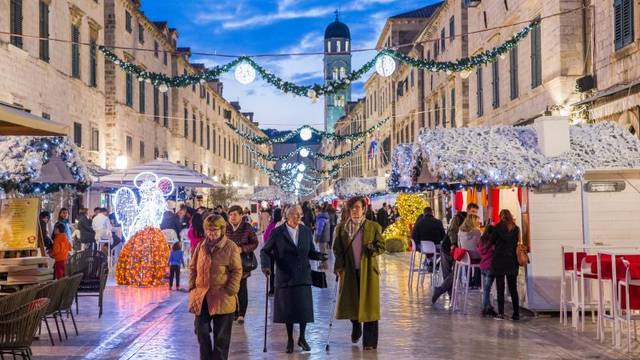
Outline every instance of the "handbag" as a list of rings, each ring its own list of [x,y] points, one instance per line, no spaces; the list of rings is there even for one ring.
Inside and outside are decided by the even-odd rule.
[[[250,253],[241,253],[241,258],[243,273],[247,273],[252,271],[256,269],[258,266],[257,258],[253,252],[248,252]]]
[[[464,257],[464,256],[467,252],[467,250],[463,248],[458,247],[454,247],[452,250],[452,258],[456,261],[461,261]]]
[[[311,275],[312,285],[313,287],[322,288],[327,288],[328,286],[327,282],[326,273],[322,271],[315,270],[311,270]]]
[[[526,266],[529,262],[529,260],[527,248],[523,242],[519,241],[516,248],[516,252],[518,264],[521,266]]]

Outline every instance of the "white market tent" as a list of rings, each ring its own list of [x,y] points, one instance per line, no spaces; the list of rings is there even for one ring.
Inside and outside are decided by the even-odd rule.
[[[145,172],[150,172],[154,173],[159,177],[165,177],[169,178],[173,181],[175,186],[195,188],[224,188],[222,184],[203,174],[165,159],[157,159],[128,169],[122,170],[116,170],[107,175],[97,177],[94,186],[102,187],[107,186],[111,187],[126,186],[132,186],[135,178],[138,174]]]
[[[418,170],[417,184],[446,183],[479,186],[506,186],[499,189],[499,209],[508,208],[522,225],[523,236],[528,236],[530,248],[530,262],[522,272],[524,279],[523,304],[531,310],[546,311],[559,311],[561,257],[561,245],[584,247],[596,245],[617,246],[637,246],[637,234],[640,230],[637,214],[640,210],[640,141],[625,129],[613,123],[586,124],[569,126],[568,119],[541,119],[529,127],[515,127],[503,126],[445,129],[422,129],[416,143],[399,146],[394,150],[405,153],[396,157],[392,165],[400,187],[411,187],[416,180],[414,171]],[[520,199],[516,186],[522,186]]]

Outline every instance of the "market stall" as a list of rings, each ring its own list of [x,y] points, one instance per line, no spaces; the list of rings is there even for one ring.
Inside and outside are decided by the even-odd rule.
[[[640,231],[640,223],[634,220],[640,206],[640,141],[624,129],[610,123],[570,126],[567,118],[555,117],[538,118],[532,127],[510,127],[504,126],[448,129],[423,129],[412,149],[411,159],[393,163],[394,169],[403,180],[411,179],[409,186],[417,187],[421,184],[457,184],[457,190],[451,193],[452,211],[461,210],[470,200],[480,204],[485,221],[496,220],[500,208],[510,209],[522,229],[523,238],[530,246],[530,263],[523,273],[524,305],[533,310],[558,310],[561,260],[560,245],[587,245],[600,243],[612,246],[626,245],[637,241],[633,235]]]

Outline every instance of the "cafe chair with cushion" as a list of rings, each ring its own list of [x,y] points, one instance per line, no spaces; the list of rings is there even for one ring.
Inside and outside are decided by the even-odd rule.
[[[3,359],[5,354],[11,354],[14,360],[18,356],[24,359],[31,359],[32,355],[31,346],[39,326],[41,320],[50,302],[48,298],[39,298],[8,313],[0,314],[0,355]]]

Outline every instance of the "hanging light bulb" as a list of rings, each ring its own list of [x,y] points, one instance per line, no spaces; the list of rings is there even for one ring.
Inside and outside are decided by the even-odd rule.
[[[158,89],[159,89],[160,92],[163,93],[167,92],[169,88],[166,84],[161,84]]]
[[[376,71],[380,76],[387,77],[393,74],[396,68],[396,64],[394,59],[390,56],[386,54],[383,54],[376,59],[375,66]]]
[[[304,148],[300,148],[299,153],[301,157],[305,158],[309,156],[309,151],[308,149],[303,147]]]
[[[301,173],[305,171],[306,169],[306,165],[304,164],[300,164],[297,166],[297,170]]]
[[[235,71],[235,79],[240,83],[244,85],[248,85],[254,81],[256,77],[256,72],[254,68],[249,64],[245,62],[243,62],[236,66]]]
[[[309,127],[305,127],[303,128],[302,128],[299,135],[300,135],[301,140],[306,141],[312,138],[312,132],[310,128]]]
[[[302,181],[304,175],[302,173],[298,173],[296,177],[297,184],[299,184],[300,181]]]

